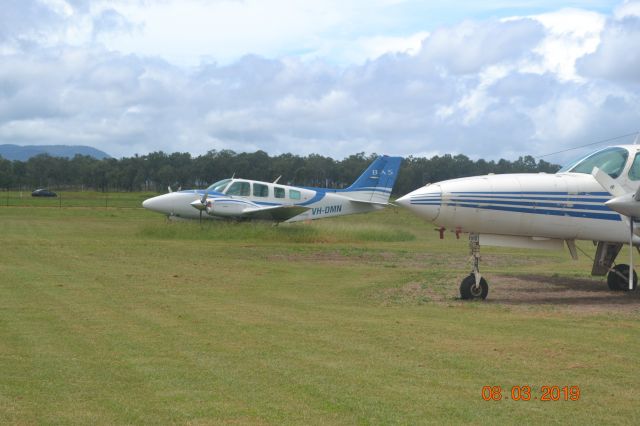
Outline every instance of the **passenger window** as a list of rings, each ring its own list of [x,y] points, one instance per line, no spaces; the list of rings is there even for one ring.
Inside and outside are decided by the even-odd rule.
[[[285,189],[281,187],[274,187],[274,190],[275,198],[285,198]]]
[[[632,165],[629,171],[628,176],[630,180],[635,181],[640,180],[640,153],[637,153],[635,157]]]
[[[268,197],[269,195],[269,189],[267,185],[255,183],[253,185],[253,195],[256,197]]]
[[[237,182],[232,183],[228,189],[225,194],[227,195],[248,196],[250,195],[250,186],[249,182],[235,181]]]
[[[291,190],[290,189],[289,194],[290,199],[294,200],[298,200],[301,198],[301,194],[299,191],[295,190]]]

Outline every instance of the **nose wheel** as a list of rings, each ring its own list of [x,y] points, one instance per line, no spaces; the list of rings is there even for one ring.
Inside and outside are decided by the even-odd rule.
[[[471,274],[463,279],[460,285],[460,296],[462,300],[471,300],[478,299],[482,300],[486,298],[488,294],[488,283],[481,275],[479,270],[480,252],[479,235],[471,233],[469,235],[469,246],[472,258],[472,262],[473,268]]]
[[[476,285],[476,276],[472,273],[463,279],[460,285],[460,297],[464,300],[485,299],[488,294],[488,285],[485,279],[481,277],[478,283]]]

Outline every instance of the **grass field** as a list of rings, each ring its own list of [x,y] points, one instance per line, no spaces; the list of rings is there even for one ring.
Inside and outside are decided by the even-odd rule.
[[[602,279],[590,278],[591,261],[583,256],[575,263],[567,253],[483,248],[483,270],[491,285],[487,303],[458,301],[458,282],[469,270],[467,241],[448,234],[442,242],[432,227],[399,210],[294,225],[167,223],[162,216],[137,208],[37,207],[0,206],[0,424],[166,424],[409,424],[476,423],[637,424],[640,420],[640,298],[635,294],[609,294]],[[579,401],[540,401],[542,386],[580,386]],[[483,401],[481,388],[488,385],[503,387],[503,401]],[[509,400],[511,386],[532,386],[531,401]],[[590,254],[594,251],[589,242],[579,246]]]

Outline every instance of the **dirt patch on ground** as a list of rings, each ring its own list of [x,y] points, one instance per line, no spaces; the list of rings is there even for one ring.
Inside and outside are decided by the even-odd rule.
[[[537,275],[532,274],[515,276],[496,275],[489,277],[490,283],[490,289],[487,303],[521,307],[544,306],[589,314],[606,313],[640,313],[640,291],[623,292],[609,290],[605,278],[597,280]]]
[[[483,302],[468,302],[459,299],[458,284],[445,279],[435,282],[418,283],[412,282],[400,287],[388,288],[379,291],[375,297],[385,306],[404,304],[419,305],[431,303],[448,306],[472,303],[483,303],[489,305],[502,306],[508,309],[529,310],[542,308],[554,312],[568,312],[588,315],[603,314],[607,315],[640,314],[640,291],[620,292],[609,290],[605,279],[584,279],[530,274],[514,276],[504,275],[492,275],[487,278],[490,286],[488,298]]]

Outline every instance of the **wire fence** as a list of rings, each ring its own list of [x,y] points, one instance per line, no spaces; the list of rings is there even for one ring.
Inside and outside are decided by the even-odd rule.
[[[32,196],[31,192],[25,191],[0,191],[0,207],[33,207],[68,208],[141,208],[143,200],[160,194],[148,192],[143,193],[139,192],[114,192],[110,193],[96,192],[74,192],[68,191],[60,192],[56,191],[56,197]]]

